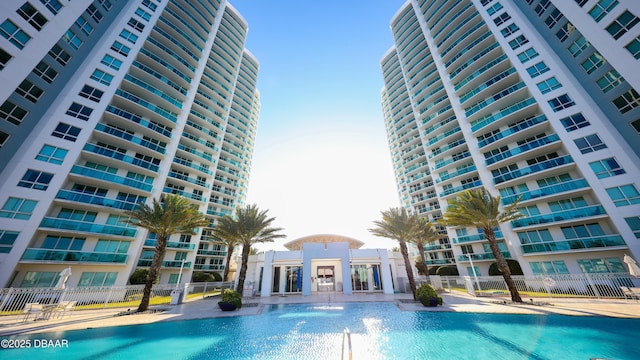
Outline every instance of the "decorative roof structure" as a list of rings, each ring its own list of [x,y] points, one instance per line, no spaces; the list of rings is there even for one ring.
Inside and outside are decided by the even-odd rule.
[[[303,237],[291,241],[283,245],[289,250],[302,250],[304,243],[326,243],[349,242],[349,249],[358,249],[364,245],[364,242],[348,237],[339,235],[331,234],[317,234]]]

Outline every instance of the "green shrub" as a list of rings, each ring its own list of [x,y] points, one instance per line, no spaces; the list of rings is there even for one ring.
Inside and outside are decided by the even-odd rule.
[[[426,275],[426,267],[425,265],[420,258],[418,258],[415,263],[415,266],[418,271],[418,274],[421,275]]]
[[[210,274],[213,276],[214,280],[213,281],[215,282],[219,282],[224,280],[222,280],[222,276],[221,274],[217,272],[214,272]]]
[[[420,299],[427,299],[434,298],[438,299],[438,305],[442,305],[443,301],[442,297],[439,296],[437,292],[434,287],[428,284],[422,284],[421,286],[417,288],[416,292],[416,296]]]
[[[231,289],[225,289],[222,295],[221,302],[224,302],[231,303],[235,304],[238,309],[242,307],[242,298],[240,293]]]
[[[130,277],[129,280],[130,284],[133,285],[145,284],[147,275],[148,273],[148,269],[136,269]]]
[[[215,281],[215,280],[214,276],[210,273],[202,272],[193,272],[191,281],[194,282],[211,282]]]

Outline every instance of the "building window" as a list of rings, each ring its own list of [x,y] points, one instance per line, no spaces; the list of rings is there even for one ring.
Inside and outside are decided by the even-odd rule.
[[[575,0],[575,1],[578,5],[578,6],[582,7],[589,1],[587,0]]]
[[[596,51],[585,60],[581,63],[581,65],[585,71],[589,74],[593,73],[595,71],[603,65],[606,64],[606,61],[599,52]]]
[[[501,30],[501,33],[505,38],[510,36],[519,30],[519,28],[516,24],[512,23],[505,28]]]
[[[45,144],[38,154],[35,159],[42,161],[51,163],[59,165],[63,163],[65,157],[68,151],[68,150],[53,146]]]
[[[556,89],[563,87],[555,77],[552,77],[548,79],[541,82],[537,84],[537,86],[540,90],[542,94],[544,94]]]
[[[498,2],[486,10],[489,15],[493,15],[503,8],[501,4]],[[486,1],[482,1],[483,5],[488,5],[485,3],[488,3],[492,1],[488,1],[484,0]]]
[[[617,186],[619,187],[607,188],[606,190],[609,195],[614,203],[617,207],[626,206],[634,204],[640,204],[640,193],[636,187],[632,184],[626,184],[628,185]]]
[[[20,49],[23,49],[28,42],[31,38],[31,37],[11,21],[7,19],[0,25],[0,35],[1,35],[14,45]]]
[[[37,204],[37,201],[33,200],[19,198],[9,197],[5,204],[0,212],[0,218],[10,218],[24,220],[29,220]]]
[[[130,242],[128,241],[111,240],[99,239],[94,249],[95,252],[112,253],[118,253],[122,254],[122,253],[126,254],[129,250]]]
[[[103,14],[95,7],[96,6],[92,4],[90,5],[89,5],[85,12],[97,23],[98,23],[102,20],[103,16]]]
[[[575,102],[566,94],[565,94],[550,100],[549,99],[548,103],[555,113],[556,112],[557,112],[575,105]]]
[[[155,12],[156,8],[157,10],[157,5],[149,0],[143,0],[142,5],[150,9],[151,11]]]
[[[19,234],[18,232],[8,231],[4,230],[0,230],[0,253],[9,253],[13,245]]]
[[[17,13],[37,30],[41,30],[44,25],[46,24],[47,20],[43,15],[28,2],[24,3],[17,11]]]
[[[94,29],[92,25],[82,16],[78,17],[78,18],[75,23],[82,32],[87,36],[88,36],[92,33]]]
[[[628,45],[624,46],[632,55],[635,59],[640,59],[640,37],[633,39]]]
[[[618,5],[618,0],[599,0],[597,4],[589,11],[589,15],[597,22],[601,21],[610,11]]]
[[[532,78],[534,78],[550,70],[544,62],[540,62],[536,64],[528,68],[527,67],[527,71]]]
[[[2,131],[0,131],[0,149],[2,148],[8,139],[9,138],[9,134]]]
[[[50,10],[55,16],[59,12],[62,7],[62,4],[57,0],[40,0],[40,2],[46,6],[48,10]]]
[[[556,261],[530,262],[530,266],[534,275],[544,275],[565,274],[569,274],[569,272],[564,261],[562,260],[558,260]]]
[[[15,125],[20,125],[24,118],[28,112],[24,109],[11,102],[7,100],[0,107],[0,118],[1,118]]]
[[[529,40],[523,35],[519,35],[519,36],[509,42],[510,47],[514,50],[520,47],[529,42]]]
[[[576,28],[572,23],[568,22],[566,22],[560,29],[557,33],[556,31],[556,37],[562,42],[566,41],[576,30]]]
[[[503,24],[510,19],[511,19],[511,16],[506,12],[505,12],[498,16],[494,19],[493,20],[496,26],[499,26]]]
[[[93,286],[97,287],[108,286],[113,286],[117,278],[118,272],[83,272],[80,279],[78,283],[78,287],[86,287]]]
[[[539,55],[535,49],[534,48],[530,48],[517,55],[521,63],[525,63]]]
[[[590,223],[588,224],[579,225],[573,226],[569,226],[561,227],[561,230],[566,240],[567,239],[578,239],[596,237],[605,235],[604,231],[603,231],[601,226],[597,223]]]
[[[101,61],[101,63],[113,69],[118,70],[119,70],[123,62],[109,55],[105,55]]]
[[[48,287],[54,287],[59,277],[59,272],[40,272],[28,271],[20,285],[20,287],[25,288]]]
[[[39,190],[46,190],[49,184],[53,177],[53,174],[45,172],[29,169],[18,183],[18,186]]]
[[[124,57],[128,56],[129,53],[131,49],[128,47],[117,41],[115,41],[111,47],[111,49],[122,55],[126,56]]]
[[[613,89],[617,86],[624,82],[626,80],[615,70],[611,70],[599,79],[596,82],[603,92],[603,94]]]
[[[112,5],[111,1],[109,0],[99,0],[99,2],[106,11],[109,11],[111,9]]]
[[[640,21],[638,18],[628,11],[626,9],[614,22],[607,26],[606,30],[611,34],[614,39],[618,39],[627,32]]]
[[[67,30],[67,32],[63,35],[62,39],[70,45],[73,49],[77,50],[83,43],[83,41],[79,38],[77,34],[76,34],[71,30]]]
[[[81,129],[77,127],[64,123],[60,122],[52,133],[51,135],[60,138],[74,142],[76,141]]]
[[[636,238],[640,239],[640,216],[634,216],[636,217],[631,217],[625,218],[625,220],[630,228],[633,232]],[[1,238],[0,236],[0,240],[1,242]]]
[[[93,109],[83,105],[74,102],[69,108],[66,113],[66,114],[80,119],[86,121],[89,119]]]
[[[560,119],[561,122],[567,131],[569,132],[591,125],[584,117],[581,113],[577,113],[570,116]]]
[[[583,197],[575,197],[577,198],[565,199],[548,203],[551,212],[558,212],[589,206],[586,202]]]
[[[588,163],[598,178],[604,178],[618,175],[626,173],[626,172],[619,164],[614,158],[604,159],[599,161]]]
[[[137,41],[138,37],[138,36],[125,29],[123,29],[120,34],[119,36],[129,42],[133,44]]]
[[[635,89],[631,89],[626,92],[617,98],[612,101],[614,105],[618,108],[619,111],[623,114],[639,106],[640,104],[640,95]]]
[[[517,233],[519,239],[521,244],[529,244],[547,242],[553,242],[554,240],[549,231],[550,230],[535,230]]]
[[[573,56],[573,57],[577,57],[581,54],[588,48],[592,45],[586,40],[585,36],[581,36],[577,39],[567,48],[569,51]]]
[[[45,62],[44,61],[40,61],[32,71],[35,74],[48,83],[52,83],[55,78],[57,77],[58,73],[58,72]]]
[[[151,14],[148,13],[142,9],[138,7],[135,13],[135,14],[141,18],[147,21],[149,21],[151,17]]]
[[[550,1],[548,0],[541,0],[537,6],[536,4],[535,11],[538,16],[540,16],[545,12],[548,7],[550,3]]]
[[[605,259],[578,259],[577,262],[581,269],[583,273],[621,273],[626,272],[626,267],[623,265],[621,260],[617,258],[607,258]]]
[[[81,91],[80,91],[79,95],[95,102],[99,102],[104,93],[103,91],[99,90],[88,85],[85,85]]]
[[[559,22],[564,18],[563,14],[557,9],[554,9],[549,16],[545,19],[545,24],[549,27],[547,28],[551,29]]]
[[[59,212],[57,217],[61,219],[67,219],[76,221],[87,222],[94,222],[97,216],[97,212],[92,212],[81,210],[65,208],[62,208]],[[80,250],[81,246],[80,248],[74,250]]]
[[[63,66],[65,66],[71,58],[71,54],[70,56],[63,48],[56,44],[52,48],[48,53],[49,57],[50,56],[59,63]]]
[[[640,134],[640,119],[639,119],[632,122],[631,125],[638,134]]]
[[[137,31],[142,32],[145,26],[142,22],[139,21],[134,19],[135,18],[130,18],[130,19],[127,24]]]
[[[26,79],[22,81],[22,82],[15,91],[18,95],[22,96],[27,100],[33,103],[37,102],[44,92],[44,91]]]
[[[0,48],[0,70],[3,70],[8,62],[11,60],[12,56],[7,52],[4,49]]]
[[[594,134],[584,137],[573,140],[582,154],[588,153],[607,148],[606,144],[604,144],[597,134]]]

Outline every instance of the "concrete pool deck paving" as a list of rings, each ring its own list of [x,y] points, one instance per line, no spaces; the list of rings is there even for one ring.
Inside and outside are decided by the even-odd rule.
[[[23,322],[24,315],[0,316],[0,337],[5,336],[19,335],[103,327],[143,324],[164,321],[174,321],[235,316],[250,316],[260,314],[266,306],[276,304],[317,304],[328,305],[355,302],[393,302],[403,311],[471,312],[484,313],[531,314],[545,315],[556,314],[583,316],[601,316],[640,319],[640,301],[626,299],[548,298],[535,298],[532,303],[512,304],[506,297],[474,297],[465,293],[455,291],[450,293],[442,293],[444,304],[438,307],[425,307],[421,304],[412,300],[411,294],[366,294],[360,293],[349,295],[338,293],[321,293],[310,296],[295,295],[247,298],[243,299],[243,308],[232,312],[223,312],[217,307],[218,297],[202,299],[192,299],[180,305],[158,305],[150,308],[164,311],[117,316],[128,309],[85,310],[73,312],[63,318]]]

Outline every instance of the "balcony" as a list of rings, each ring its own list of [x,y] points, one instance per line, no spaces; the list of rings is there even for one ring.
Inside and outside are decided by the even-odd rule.
[[[455,260],[453,259],[427,259],[426,262],[428,266],[437,265],[455,265]]]
[[[527,217],[510,222],[514,228],[537,225],[579,219],[607,215],[605,209],[600,205],[595,205],[574,209],[555,212],[548,214]]]
[[[523,130],[544,122],[547,121],[547,117],[544,115],[540,115],[522,122],[508,128],[492,136],[482,140],[478,142],[479,149],[488,145],[501,139],[509,136]]]
[[[431,159],[436,156],[441,154],[462,144],[464,144],[467,142],[462,138],[455,141],[435,150],[433,150],[431,154],[429,154],[428,158]]]
[[[474,234],[476,235],[472,235],[462,236],[457,238],[453,238],[452,240],[454,244],[458,244],[463,243],[479,241],[486,241],[484,234]],[[499,231],[495,231],[495,235],[496,239],[501,239],[503,238],[503,234]]]
[[[470,165],[460,168],[456,171],[452,173],[448,173],[440,175],[440,178],[436,179],[436,184],[438,184],[442,182],[456,177],[477,170],[476,166],[471,163]]]
[[[476,132],[481,129],[512,114],[532,105],[536,104],[536,100],[533,98],[529,98],[522,101],[507,107],[501,110],[494,114],[489,115],[472,122],[472,132]]]
[[[74,231],[90,233],[101,235],[112,235],[128,237],[135,237],[136,233],[136,229],[121,226],[98,224],[87,222],[77,221],[66,219],[48,217],[44,217],[39,227],[50,228],[65,231]]]
[[[219,270],[221,271],[225,269],[225,266],[223,265],[215,265],[199,264],[195,264],[194,267],[195,270]]]
[[[476,261],[489,260],[495,260],[493,253],[489,252],[487,253],[478,253],[459,255],[458,258],[459,261],[469,261],[469,259],[467,255],[471,255],[471,259]],[[507,259],[511,258],[510,253],[507,251],[502,251],[503,256]]]
[[[163,189],[163,193],[170,194],[180,195],[180,196],[201,202],[204,202],[202,195],[194,194],[179,190],[169,187],[164,187]]]
[[[195,248],[195,244],[191,243],[175,242],[167,242],[167,248],[174,249],[179,249],[194,250]],[[157,241],[155,240],[147,240],[143,243],[145,247],[155,247]]]
[[[521,245],[524,253],[527,254],[549,252],[562,252],[580,249],[587,249],[607,247],[628,247],[624,240],[620,235],[609,235],[607,236],[601,236],[586,238],[574,239],[563,241],[559,241]]]
[[[427,146],[431,146],[440,141],[452,135],[461,131],[460,127],[453,128],[455,129],[450,130],[445,133],[429,139],[426,145]]]
[[[95,179],[102,180],[106,182],[118,184],[134,188],[143,190],[149,192],[152,190],[152,184],[147,183],[143,182],[130,178],[114,175],[114,174],[98,170],[77,165],[74,165],[71,171],[71,173],[89,177]]]
[[[584,179],[577,179],[561,183],[552,185],[522,193],[506,196],[502,198],[502,203],[506,205],[514,203],[519,197],[521,201],[525,201],[538,198],[580,189],[590,188],[588,182]]]
[[[84,252],[78,251],[32,248],[27,248],[20,261],[54,262],[81,262],[100,263],[121,264],[125,264],[127,259],[127,254],[121,253]]]
[[[172,137],[171,136],[171,129],[160,127],[157,125],[148,121],[137,115],[116,107],[109,104],[105,110],[106,113],[110,113],[139,124],[152,130],[168,138]]]
[[[119,138],[131,143],[139,145],[159,153],[161,154],[165,154],[165,147],[151,142],[142,138],[135,136],[121,130],[102,124],[97,124],[95,129],[102,132]]]
[[[84,146],[83,150],[87,151],[107,157],[118,160],[122,162],[137,166],[142,168],[147,169],[153,172],[157,172],[159,168],[158,166],[147,161],[132,157],[116,151],[88,143]]]
[[[556,134],[552,134],[536,140],[522,145],[510,150],[497,154],[486,159],[486,164],[487,166],[511,157],[525,152],[534,149],[539,148],[545,145],[556,142],[560,140],[559,136]]]
[[[499,184],[503,182],[515,179],[531,174],[543,171],[557,167],[563,165],[570,164],[574,162],[570,155],[565,155],[565,156],[552,159],[529,166],[529,167],[517,170],[501,175],[494,177],[494,184]]]
[[[465,190],[477,187],[482,186],[482,184],[481,180],[477,180],[470,183],[467,183],[461,186],[456,187],[447,189],[441,193],[438,195],[442,197],[447,196]]]
[[[199,249],[197,252],[198,255],[215,256],[226,256],[227,254],[227,252],[226,251],[218,250],[205,250]]]
[[[183,264],[182,260],[177,260],[173,261],[163,261],[162,263],[162,267],[165,268],[180,268]],[[152,259],[140,259],[138,262],[137,266],[140,267],[150,267],[152,262]],[[184,262],[184,266],[185,270],[191,267],[191,262]]]
[[[124,210],[132,210],[136,207],[136,203],[127,202],[119,200],[98,196],[66,190],[61,190],[56,194],[56,199],[68,200],[85,204],[97,205],[112,208]]]
[[[433,170],[437,170],[461,160],[471,156],[469,151],[466,151],[462,154],[458,155],[454,158],[448,159],[449,160],[440,161],[436,162],[435,166],[434,166]]]
[[[424,249],[425,251],[429,251],[446,250],[451,249],[451,245],[449,244],[437,244],[439,245],[435,245],[425,246]]]

